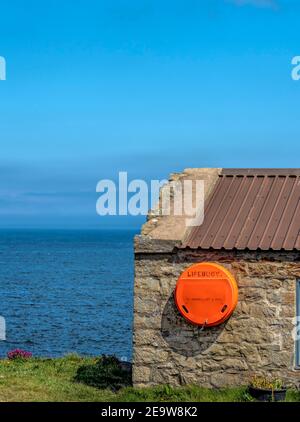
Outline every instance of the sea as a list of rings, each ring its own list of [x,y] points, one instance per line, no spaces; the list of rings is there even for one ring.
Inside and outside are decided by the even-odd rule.
[[[0,230],[0,314],[6,325],[6,339],[0,340],[0,357],[5,357],[8,351],[18,348],[31,352],[35,357],[59,357],[71,353],[76,353],[83,356],[98,356],[102,354],[112,354],[124,360],[130,361],[132,356],[133,286],[134,261],[133,256],[133,239],[136,232],[131,230]]]

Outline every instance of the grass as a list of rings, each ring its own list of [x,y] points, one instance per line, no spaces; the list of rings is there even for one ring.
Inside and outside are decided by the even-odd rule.
[[[238,402],[251,401],[251,397],[247,393],[245,388],[232,388],[217,390],[208,389],[196,386],[190,386],[174,388],[169,386],[163,386],[141,389],[137,389],[130,387],[124,388],[116,392],[106,389],[100,389],[75,381],[78,368],[88,365],[93,365],[97,362],[95,358],[83,358],[75,355],[71,355],[63,358],[51,359],[34,358],[21,361],[0,360],[0,401],[37,401],[54,401],[112,402],[123,401],[127,402],[148,401],[162,401],[187,402],[191,401],[202,402]],[[300,401],[300,393],[296,391],[288,391],[287,401]]]

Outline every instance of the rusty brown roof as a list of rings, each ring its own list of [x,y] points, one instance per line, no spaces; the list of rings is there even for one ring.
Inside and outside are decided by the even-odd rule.
[[[201,226],[192,229],[183,247],[207,249],[270,250],[300,250],[300,169],[223,169],[205,208],[204,221]]]

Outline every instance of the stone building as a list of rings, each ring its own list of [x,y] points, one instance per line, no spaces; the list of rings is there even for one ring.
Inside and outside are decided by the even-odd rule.
[[[204,180],[205,211],[203,225],[196,227],[186,228],[186,216],[162,215],[160,206],[150,212],[140,234],[135,239],[134,351],[133,362],[133,381],[135,386],[196,384],[208,387],[218,387],[247,384],[249,378],[255,374],[280,377],[290,385],[300,386],[300,346],[295,333],[295,320],[300,308],[300,169],[186,169],[182,174],[172,174],[169,181]],[[179,312],[174,302],[174,290],[179,276],[188,266],[200,262],[216,262],[228,269],[234,276],[238,286],[238,303],[231,317],[220,325],[207,328],[191,324]]]

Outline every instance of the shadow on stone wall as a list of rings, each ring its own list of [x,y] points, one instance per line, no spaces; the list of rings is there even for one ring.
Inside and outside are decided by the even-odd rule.
[[[172,350],[184,356],[189,357],[195,356],[202,353],[214,344],[224,329],[226,322],[216,327],[210,327],[203,330],[199,326],[195,326],[186,321],[179,312],[174,302],[174,297],[172,293],[168,300],[163,311],[161,323],[161,334]]]

